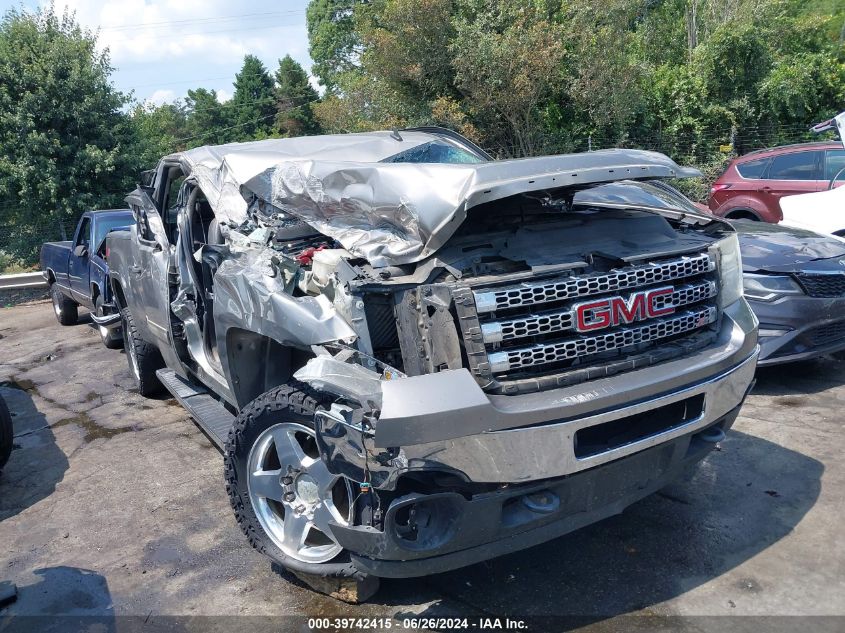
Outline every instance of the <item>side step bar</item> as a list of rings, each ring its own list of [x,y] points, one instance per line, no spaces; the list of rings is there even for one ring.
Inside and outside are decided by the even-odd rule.
[[[189,382],[179,376],[172,369],[161,369],[155,373],[162,384],[190,414],[200,428],[222,453],[230,431],[236,417],[231,413],[217,400],[208,393],[204,388]]]

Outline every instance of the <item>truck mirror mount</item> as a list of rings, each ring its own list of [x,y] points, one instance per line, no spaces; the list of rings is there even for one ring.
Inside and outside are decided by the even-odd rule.
[[[88,256],[88,249],[87,245],[83,244],[79,244],[74,248],[73,252],[76,257],[84,258]]]

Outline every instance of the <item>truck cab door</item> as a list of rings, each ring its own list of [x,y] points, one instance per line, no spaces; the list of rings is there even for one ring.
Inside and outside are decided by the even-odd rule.
[[[83,216],[80,222],[71,247],[68,264],[68,281],[73,298],[86,307],[90,307],[90,265],[92,233],[92,222],[90,216]]]
[[[169,347],[169,333],[170,313],[168,279],[167,275],[170,263],[171,249],[164,225],[157,209],[149,195],[143,190],[139,188],[126,199],[135,215],[135,225],[130,229],[132,236],[132,261],[127,272],[130,278],[131,293],[130,306],[137,327],[141,329],[143,338],[161,349]]]

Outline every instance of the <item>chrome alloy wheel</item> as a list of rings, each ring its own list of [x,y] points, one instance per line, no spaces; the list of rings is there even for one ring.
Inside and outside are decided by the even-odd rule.
[[[319,564],[330,561],[343,550],[332,535],[329,520],[346,525],[350,523],[352,491],[348,479],[330,473],[319,455],[314,431],[303,425],[295,423],[280,423],[269,428],[260,435],[252,447],[248,459],[248,494],[255,513],[266,534],[285,555],[302,562]]]
[[[61,319],[62,309],[59,298],[55,290],[51,295],[52,302],[54,311],[57,317]]]

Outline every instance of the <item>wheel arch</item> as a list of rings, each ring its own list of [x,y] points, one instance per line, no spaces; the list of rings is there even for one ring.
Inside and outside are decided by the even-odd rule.
[[[91,282],[90,286],[90,291],[91,305],[96,307],[96,302],[97,298],[103,294],[101,291],[100,284],[97,282]]]
[[[225,334],[225,351],[221,359],[224,371],[239,409],[269,390],[288,382],[296,371],[307,363],[314,355],[311,351],[284,344],[268,336],[235,326],[228,329]]]
[[[126,296],[119,278],[112,276],[110,282],[116,305],[119,310],[122,310],[127,307]]]
[[[762,221],[762,219],[756,211],[747,207],[734,207],[722,215],[727,219],[747,219],[757,221]]]

